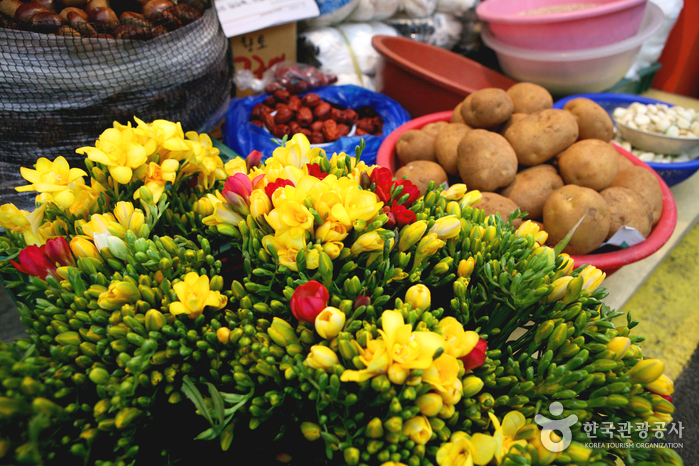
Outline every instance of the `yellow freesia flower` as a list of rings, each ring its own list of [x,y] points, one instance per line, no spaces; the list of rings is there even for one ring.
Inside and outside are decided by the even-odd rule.
[[[385,341],[380,339],[369,339],[362,355],[359,356],[360,361],[367,367],[365,369],[357,370],[345,370],[341,376],[341,381],[346,382],[351,381],[358,382],[362,382],[380,374],[386,374],[391,363],[391,358],[388,353]]]
[[[415,405],[419,408],[421,413],[426,416],[433,417],[437,416],[441,412],[444,403],[442,398],[439,394],[432,392],[424,394],[415,400]]]
[[[322,369],[327,370],[332,368],[332,366],[339,363],[339,359],[333,350],[325,346],[319,345],[315,345],[311,347],[305,363],[313,369]]]
[[[87,186],[82,178],[75,180],[73,192],[75,198],[68,209],[72,214],[79,215],[85,215],[93,209],[101,192],[106,192],[105,188],[93,178],[91,180],[91,185]]]
[[[445,340],[444,352],[453,356],[458,359],[470,353],[479,341],[479,336],[477,332],[473,331],[465,331],[461,323],[453,317],[449,316],[440,320],[438,326],[442,329],[442,333]]]
[[[272,157],[276,160],[283,166],[292,166],[301,169],[321,153],[321,148],[312,148],[306,136],[301,133],[297,133],[283,146],[277,147],[273,152]]]
[[[265,218],[270,226],[275,230],[276,235],[281,242],[288,246],[293,244],[297,249],[301,248],[300,244],[305,241],[306,232],[312,232],[314,218],[310,211],[301,203],[294,201],[287,201],[280,206],[272,210]]]
[[[602,282],[606,277],[606,273],[605,273],[593,266],[586,266],[580,274],[583,278],[584,282],[583,285],[583,289],[593,292]]]
[[[418,445],[424,445],[431,439],[432,433],[432,428],[430,423],[426,416],[420,415],[407,420],[403,424],[402,434],[408,437]]]
[[[674,382],[667,375],[663,374],[658,378],[654,381],[647,384],[645,388],[655,393],[662,395],[672,395],[674,392]]]
[[[493,437],[496,444],[494,455],[497,463],[500,464],[504,455],[506,455],[514,445],[519,445],[526,447],[528,441],[521,439],[516,441],[516,435],[519,429],[526,425],[526,420],[523,414],[518,411],[511,411],[503,417],[502,426],[497,418],[492,412],[487,412],[493,424],[495,431]]]
[[[328,306],[317,316],[314,323],[316,331],[323,339],[332,339],[338,335],[344,326],[346,319],[346,314],[336,307]]]
[[[235,157],[225,163],[224,168],[225,172],[229,177],[234,175],[237,173],[241,173],[248,174],[247,165],[245,159],[241,157]]]
[[[405,297],[405,302],[411,305],[412,309],[425,311],[431,304],[431,293],[428,287],[422,284],[412,285],[406,292]]]
[[[357,255],[363,252],[382,251],[385,243],[378,230],[376,230],[369,232],[362,235],[358,238],[351,247],[352,254]]]
[[[145,165],[149,153],[141,143],[133,128],[123,126],[121,129],[111,128],[104,131],[96,142],[94,147],[83,147],[76,150],[77,154],[86,154],[89,160],[100,163],[108,167],[110,173],[115,182],[124,185],[129,183],[132,179],[134,170]]]
[[[422,381],[429,383],[443,396],[448,395],[444,401],[449,404],[455,404],[461,399],[461,391],[456,388],[463,389],[461,383],[458,379],[459,367],[458,361],[454,356],[446,354],[442,354],[439,358],[435,359],[428,368],[423,371]],[[454,399],[457,395],[458,393],[458,398]]]
[[[174,159],[166,159],[160,165],[154,162],[149,163],[146,171],[145,186],[152,193],[154,201],[157,203],[164,192],[168,181],[174,183],[176,179],[179,162]],[[139,191],[136,191],[134,198],[139,200],[140,196]]]
[[[381,317],[382,327],[378,331],[384,340],[393,364],[398,364],[407,369],[428,369],[432,364],[432,357],[438,349],[444,347],[444,338],[439,334],[432,332],[412,332],[412,326],[404,322],[401,312],[388,310],[383,312]]]
[[[27,245],[43,245],[46,239],[40,232],[43,221],[43,215],[46,208],[46,204],[42,205],[31,213],[23,210],[19,210],[14,204],[9,203],[0,206],[0,227],[21,233],[23,236]]]
[[[330,242],[335,242],[344,240],[348,235],[347,228],[343,224],[328,220],[315,230],[315,238],[319,240],[323,243]]]
[[[36,163],[36,169],[31,169],[21,166],[20,171],[23,177],[32,184],[15,188],[19,192],[37,191],[49,196],[58,205],[66,209],[70,207],[74,200],[73,183],[77,180],[87,175],[86,171],[76,168],[71,168],[64,157],[59,156],[52,162],[46,158],[39,158]],[[48,197],[44,195],[44,200]]]
[[[95,233],[107,233],[109,224],[117,221],[112,213],[107,212],[103,214],[94,214],[90,217],[90,221],[82,224],[81,229],[82,227],[83,234],[91,238],[93,237]]]
[[[344,247],[344,244],[341,242],[327,242],[322,245],[323,250],[330,258],[332,260],[336,259],[340,254]]]
[[[210,215],[214,212],[214,208],[212,202],[206,197],[202,197],[194,204],[193,208],[194,212],[205,217],[206,216]]]
[[[461,231],[461,220],[454,215],[449,215],[437,219],[429,232],[437,235],[440,240],[444,240],[456,237]]]
[[[461,466],[486,465],[491,461],[494,455],[497,444],[493,438],[484,434],[476,433],[470,438],[465,432],[457,431],[451,436],[451,441],[442,445],[437,452],[436,457],[437,464],[440,466]]]
[[[83,237],[79,236],[74,236],[69,244],[71,250],[76,257],[91,257],[101,259],[100,253],[94,244],[90,241]]]
[[[209,278],[205,275],[200,276],[195,272],[190,272],[185,275],[184,280],[177,282],[173,286],[179,300],[171,303],[169,309],[172,315],[187,314],[191,320],[203,312],[206,307],[209,306],[219,309],[223,308],[227,302],[226,296],[210,289]]]
[[[184,143],[184,133],[182,129],[181,124],[160,119],[148,124],[134,116],[137,126],[133,132],[139,136],[146,151],[149,156],[155,152],[158,148],[163,148],[169,151],[185,150],[186,146]]]
[[[351,185],[343,198],[343,203],[334,205],[331,210],[330,219],[340,222],[348,228],[352,227],[355,220],[362,220],[368,223],[377,217],[383,206],[376,194],[370,191],[360,189],[358,185]]]
[[[272,204],[270,199],[267,195],[263,189],[255,189],[251,192],[249,200],[250,205],[249,209],[254,219],[260,216],[266,215],[270,212],[272,208]]]

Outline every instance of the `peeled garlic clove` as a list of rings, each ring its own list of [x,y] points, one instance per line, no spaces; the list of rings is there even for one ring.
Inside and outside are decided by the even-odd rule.
[[[680,133],[679,129],[676,125],[672,125],[665,131],[665,135],[672,137],[678,137]]]

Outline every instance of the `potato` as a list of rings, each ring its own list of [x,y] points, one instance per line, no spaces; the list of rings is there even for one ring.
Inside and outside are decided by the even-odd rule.
[[[632,227],[636,229],[645,237],[649,236],[653,223],[652,208],[640,194],[630,189],[622,187],[611,187],[604,190],[600,193],[605,200],[609,208],[611,221],[610,225],[610,229],[606,239],[610,238],[623,226]]]
[[[416,160],[421,160],[436,161],[436,158],[434,149],[436,137],[432,136],[428,133],[420,130],[411,130],[406,131],[400,136],[396,142],[396,146],[395,151],[398,158],[404,165]]]
[[[452,113],[451,122],[454,123],[465,123],[462,115],[461,114],[461,107],[463,102],[460,102],[454,109]]]
[[[513,201],[496,193],[488,192],[482,192],[481,200],[472,207],[484,210],[487,215],[492,215],[496,213],[499,213],[502,219],[506,221],[508,220],[511,213],[518,209],[518,205]],[[518,218],[511,224],[515,227],[517,227],[521,224],[522,220]]]
[[[509,119],[504,123],[502,124],[498,130],[498,133],[504,136],[505,133],[510,126],[516,122],[528,116],[528,114],[524,113],[513,113]]]
[[[421,128],[422,131],[426,132],[436,138],[438,135],[449,123],[445,121],[437,121],[435,122],[429,123]]]
[[[552,193],[544,205],[543,218],[545,230],[549,235],[548,243],[553,246],[560,242],[577,223],[585,216],[565,248],[562,251],[569,254],[583,255],[593,251],[606,239],[610,226],[610,214],[609,209],[603,197],[596,191],[585,187],[573,185],[566,185]]]
[[[515,176],[515,180],[501,191],[502,195],[514,201],[520,208],[524,212],[529,213],[524,219],[536,219],[542,216],[544,204],[553,192],[562,187],[564,184],[563,180],[553,166],[544,164],[523,170]]]
[[[578,123],[579,131],[578,140],[590,139],[599,139],[605,142],[610,142],[614,135],[614,126],[612,120],[607,111],[594,101],[586,98],[577,98],[571,100],[565,104],[564,109],[572,113]]]
[[[459,174],[468,188],[483,191],[494,191],[499,188],[504,187],[512,183],[517,172],[517,158],[514,151],[505,138],[499,134],[481,129],[472,129],[463,137],[457,146],[458,166]]]
[[[513,112],[513,103],[505,90],[494,88],[485,88],[477,91],[470,95],[462,102],[461,109],[461,114],[465,123],[474,128],[493,128],[508,120]]]
[[[576,141],[578,136],[577,122],[570,112],[557,109],[547,109],[529,115],[515,122],[506,130],[504,135],[513,148],[521,165],[530,166],[537,165],[545,162],[566,149]]]
[[[619,172],[628,168],[635,166],[628,158],[617,151],[618,171]]]
[[[558,156],[558,166],[562,177],[566,184],[574,184],[600,191],[608,187],[617,175],[618,169],[618,152],[610,143],[595,139],[585,139],[575,143]]]
[[[510,87],[507,92],[513,103],[513,113],[523,113],[528,114],[536,112],[540,110],[549,109],[553,107],[553,99],[548,90],[536,84],[527,82],[521,82]]]
[[[655,175],[649,170],[643,167],[635,165],[620,172],[619,172],[609,187],[623,187],[628,188],[642,195],[651,207],[653,216],[653,224],[655,225],[661,217],[663,205],[663,194],[659,183]]]
[[[437,137],[435,144],[435,152],[437,160],[449,175],[459,175],[458,162],[457,164],[458,157],[457,148],[459,143],[471,129],[468,125],[461,123],[448,123],[441,131]]]
[[[395,174],[395,178],[404,178],[410,181],[420,189],[421,194],[425,194],[429,182],[434,180],[436,187],[441,184],[447,182],[447,175],[443,168],[438,163],[422,160],[411,162],[397,170]]]

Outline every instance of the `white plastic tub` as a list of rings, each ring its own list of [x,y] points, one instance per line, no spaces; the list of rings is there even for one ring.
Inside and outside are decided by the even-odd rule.
[[[564,51],[546,51],[526,49],[509,45],[495,39],[486,26],[482,32],[482,38],[486,45],[496,52],[500,65],[504,73],[516,80],[536,83],[546,88],[553,94],[559,96],[577,93],[587,93],[603,91],[611,87],[621,79],[632,65],[643,43],[658,31],[663,24],[664,16],[661,9],[650,2],[647,7],[638,33],[632,37],[610,45],[580,50]]]

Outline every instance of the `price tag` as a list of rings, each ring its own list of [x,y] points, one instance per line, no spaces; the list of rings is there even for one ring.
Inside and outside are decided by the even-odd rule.
[[[314,0],[215,0],[215,6],[225,35],[229,38],[275,25],[291,22],[314,17],[320,14],[318,6]]]

